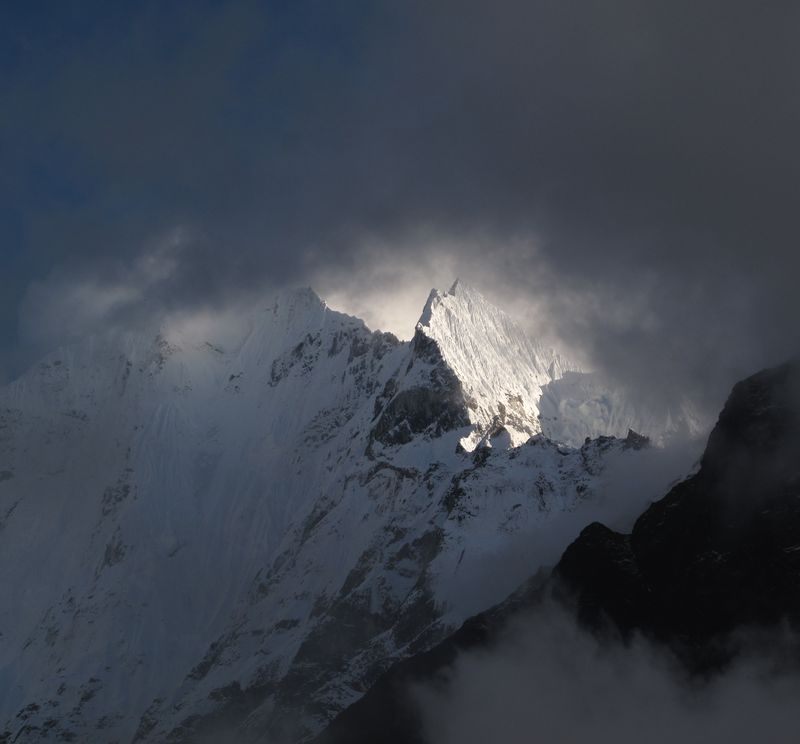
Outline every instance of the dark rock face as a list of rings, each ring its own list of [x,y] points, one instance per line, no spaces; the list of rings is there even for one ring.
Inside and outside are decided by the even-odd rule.
[[[317,740],[317,744],[423,744],[421,721],[408,689],[415,683],[446,684],[446,671],[460,651],[492,644],[511,618],[536,607],[546,596],[554,596],[576,610],[581,621],[598,632],[617,631],[624,637],[636,631],[672,646],[691,672],[708,673],[725,665],[737,652],[736,639],[728,634],[743,627],[769,629],[784,621],[800,627],[800,364],[792,363],[759,373],[735,386],[712,433],[698,473],[681,483],[643,513],[628,536],[596,523],[589,525],[566,551],[546,586],[532,580],[501,605],[466,622],[459,630],[430,651],[394,665],[360,701],[341,713]],[[645,446],[636,433],[630,433],[630,446]]]
[[[416,434],[428,431],[434,436],[439,436],[446,431],[467,425],[469,421],[456,391],[443,389],[434,389],[427,387],[418,387],[399,392],[386,406],[373,431],[375,439],[386,444],[404,444],[410,442]]]
[[[740,626],[770,626],[784,619],[800,624],[800,396],[800,366],[793,363],[759,373],[736,385],[712,433],[698,473],[677,486],[639,517],[630,536],[619,535],[598,524],[589,525],[565,553],[555,573],[574,594],[581,618],[594,626],[610,618],[625,634],[637,628],[662,639],[682,644],[690,664],[700,667],[725,660],[706,657],[708,643]]]
[[[578,609],[579,619],[590,624],[598,624],[605,619],[603,613],[608,603],[615,605],[618,620],[628,628],[639,622],[642,605],[648,601],[649,595],[631,546],[630,536],[619,534],[599,523],[593,523],[583,530],[579,539],[568,548],[558,565],[558,572],[565,577],[580,576],[582,584],[593,589],[582,594]],[[570,581],[571,587],[576,585]]]
[[[627,448],[638,450],[650,446],[650,441],[649,437],[639,434],[631,429],[630,428],[624,441]]]
[[[417,364],[429,367],[423,384],[397,391],[397,379],[391,378],[376,401],[375,415],[377,420],[372,431],[372,438],[384,444],[393,445],[408,443],[416,434],[425,433],[434,438],[446,432],[469,424],[467,405],[460,381],[444,361],[437,343],[417,330],[413,342],[413,357],[408,369]]]

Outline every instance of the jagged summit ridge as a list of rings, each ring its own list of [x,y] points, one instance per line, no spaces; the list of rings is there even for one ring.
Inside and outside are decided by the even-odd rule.
[[[160,333],[108,335],[57,350],[0,393],[0,564],[7,594],[26,599],[0,612],[0,736],[11,730],[18,743],[50,740],[197,741],[192,727],[212,722],[220,709],[236,712],[244,689],[255,739],[278,735],[289,711],[294,722],[312,732],[368,686],[391,659],[424,647],[475,610],[501,598],[508,572],[482,595],[453,587],[517,533],[534,541],[556,513],[577,508],[598,489],[604,462],[624,445],[603,442],[572,449],[535,436],[526,446],[465,452],[459,441],[510,439],[492,427],[511,426],[519,440],[536,429],[536,386],[561,372],[501,311],[459,283],[447,293],[435,293],[411,343],[368,329],[361,320],[332,310],[310,290],[286,293],[235,322],[235,334],[200,324],[166,326]],[[521,396],[520,413],[508,405],[509,395]]]
[[[539,404],[543,386],[563,376],[566,371],[580,371],[579,367],[551,349],[531,340],[507,314],[490,303],[476,290],[457,279],[448,292],[432,291],[416,328],[416,332],[434,341],[440,350],[443,360],[461,382],[470,420],[476,431],[462,443],[470,450],[485,434],[502,427],[509,433],[511,445],[518,445],[543,430],[539,417]]]

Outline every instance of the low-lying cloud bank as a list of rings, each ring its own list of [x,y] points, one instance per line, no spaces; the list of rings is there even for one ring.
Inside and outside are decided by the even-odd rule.
[[[749,744],[759,741],[781,744],[795,742],[800,725],[800,672],[781,668],[788,654],[797,658],[798,638],[778,631],[765,652],[762,638],[753,638],[753,646],[761,649],[741,658],[722,674],[708,681],[688,678],[672,654],[638,637],[627,646],[618,641],[600,641],[577,626],[572,616],[559,607],[550,604],[511,624],[493,648],[463,653],[441,681],[414,689],[429,744],[533,744],[537,743],[654,744]]]

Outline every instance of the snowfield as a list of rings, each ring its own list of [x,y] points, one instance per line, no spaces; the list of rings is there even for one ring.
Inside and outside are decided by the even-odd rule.
[[[362,694],[394,659],[430,647],[470,615],[502,599],[536,569],[537,545],[548,543],[562,514],[580,515],[604,494],[604,472],[643,455],[629,428],[662,442],[674,432],[699,428],[685,403],[666,411],[644,409],[556,353],[529,339],[510,318],[469,287],[457,282],[448,292],[432,291],[410,343],[369,329],[358,319],[330,310],[310,289],[287,293],[246,319],[237,338],[201,338],[175,327],[157,334],[97,337],[53,352],[25,375],[0,390],[0,580],[7,598],[0,622],[0,725],[8,741],[151,742],[214,741],[223,731],[239,740],[302,741]]]

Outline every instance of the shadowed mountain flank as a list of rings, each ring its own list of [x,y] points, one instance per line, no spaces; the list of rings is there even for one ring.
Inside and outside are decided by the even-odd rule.
[[[511,629],[524,635],[553,599],[599,638],[626,643],[641,635],[676,654],[687,674],[712,679],[755,643],[770,648],[780,641],[784,624],[800,627],[800,364],[793,362],[755,374],[734,387],[713,431],[697,472],[677,485],[639,517],[630,535],[617,532],[598,522],[590,524],[566,550],[549,579],[532,578],[505,602],[466,621],[459,630],[428,652],[395,664],[360,701],[339,715],[315,742],[319,744],[365,744],[379,740],[388,744],[422,744],[426,742],[422,713],[414,691],[423,686],[429,691],[447,691],[455,663],[465,652],[494,650]],[[795,645],[780,662],[791,667],[800,665]]]

